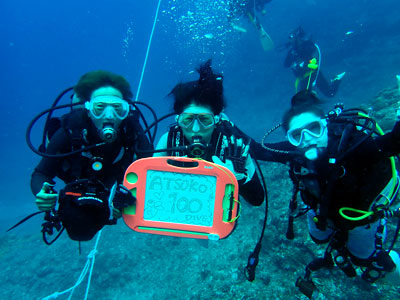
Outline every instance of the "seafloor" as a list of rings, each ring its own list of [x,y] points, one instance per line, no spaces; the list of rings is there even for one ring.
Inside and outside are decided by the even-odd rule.
[[[308,236],[304,217],[295,221],[295,239],[290,241],[285,238],[288,202],[290,198],[292,186],[287,177],[287,167],[273,163],[261,163],[269,188],[269,216],[255,282],[248,282],[243,275],[243,269],[246,264],[249,253],[254,247],[260,233],[264,212],[264,206],[256,208],[243,203],[242,213],[235,231],[227,239],[213,242],[136,233],[125,226],[121,220],[117,226],[108,226],[103,231],[98,247],[88,299],[156,299],[228,299],[306,299],[295,286],[296,278],[304,273],[304,266],[318,255],[322,255],[325,248],[315,245]],[[78,254],[78,244],[69,240],[65,233],[54,245],[47,246],[43,243],[38,222],[28,221],[18,231],[0,235],[0,266],[2,282],[0,292],[0,299],[41,299],[57,291],[61,291],[74,285],[87,260],[87,256],[94,245],[94,241],[82,244],[82,255]],[[328,299],[381,299],[399,299],[400,288],[383,283],[369,285],[358,278],[353,279],[347,278],[338,268],[323,270],[314,273],[314,280],[322,294]],[[383,90],[365,106],[378,120],[386,131],[394,125],[395,110],[400,99],[397,87]],[[86,283],[86,279],[76,290],[72,299],[84,299]],[[24,233],[24,227],[38,226],[36,235]],[[389,242],[393,234],[396,220],[391,220],[389,226]],[[69,299],[64,294],[57,299]],[[400,251],[400,245],[394,248]]]

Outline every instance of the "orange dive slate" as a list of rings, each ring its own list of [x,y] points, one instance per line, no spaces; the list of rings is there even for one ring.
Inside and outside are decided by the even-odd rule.
[[[238,184],[234,175],[226,168],[204,160],[181,157],[152,157],[138,160],[131,164],[126,171],[124,177],[124,186],[128,188],[137,200],[135,205],[125,208],[123,212],[123,218],[128,227],[136,231],[154,234],[193,238],[217,240],[227,237],[234,229],[238,213]]]

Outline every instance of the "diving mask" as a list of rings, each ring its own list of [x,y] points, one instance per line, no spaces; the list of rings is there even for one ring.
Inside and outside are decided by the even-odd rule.
[[[215,125],[215,119],[214,114],[210,113],[201,113],[197,114],[193,113],[189,113],[183,112],[178,117],[177,121],[180,127],[189,128],[193,126],[193,125],[196,119],[197,120],[200,126],[205,129],[209,128]]]
[[[130,110],[129,105],[127,101],[115,96],[97,96],[92,99],[88,102],[85,103],[85,107],[95,119],[101,119],[105,117],[109,117],[116,118],[123,120],[128,116]]]
[[[318,119],[318,120],[313,121],[302,126],[298,128],[293,128],[287,131],[287,137],[290,143],[296,147],[300,146],[303,142],[305,133],[314,138],[321,138],[323,135],[326,129],[326,120],[322,119]]]

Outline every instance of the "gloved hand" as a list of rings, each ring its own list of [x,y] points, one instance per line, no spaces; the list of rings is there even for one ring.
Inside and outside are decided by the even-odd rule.
[[[237,138],[233,135],[230,137],[223,139],[224,157],[224,163],[220,158],[216,156],[212,156],[213,162],[214,162],[227,168],[233,173],[238,181],[242,180],[247,179],[247,173],[246,164],[248,157],[249,143],[245,143],[242,138]]]
[[[233,163],[230,159],[226,159],[224,164],[220,158],[216,156],[212,156],[212,158],[213,162],[217,164],[225,167],[228,169],[233,173],[237,180],[238,181],[245,179],[247,177],[245,173],[241,173],[235,172],[235,169]]]
[[[122,209],[135,204],[136,203],[136,199],[128,189],[121,184],[119,184],[116,189],[116,191],[113,200],[113,207],[119,211],[122,211]]]
[[[114,219],[118,219],[122,217],[122,213],[121,210],[118,209],[114,207],[112,209],[112,215]]]
[[[36,201],[35,199],[36,205],[37,205],[39,210],[44,211],[50,211],[55,207],[58,196],[58,195],[53,189],[54,185],[51,184],[47,182],[44,182],[42,188],[39,193],[36,194]]]
[[[225,151],[224,155],[225,161],[228,160],[232,161],[235,173],[246,173],[247,169],[246,168],[246,163],[248,158],[248,154],[250,141],[246,142],[241,138],[236,138],[233,134],[230,138],[230,142],[226,139],[223,140],[223,144],[225,145]]]

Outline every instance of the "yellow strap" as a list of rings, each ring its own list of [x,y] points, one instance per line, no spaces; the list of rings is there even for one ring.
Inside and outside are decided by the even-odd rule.
[[[310,79],[310,78],[312,74],[314,71],[312,70],[308,72],[307,72],[301,77],[296,77],[295,86],[295,90],[297,94],[298,90],[298,86],[301,80],[303,80],[308,77],[309,77],[308,81],[307,90],[309,85]]]
[[[373,215],[375,213],[372,211],[366,211],[348,207],[343,207],[339,209],[339,214],[344,218],[351,221],[359,221],[369,217]],[[387,199],[387,203],[384,205],[388,205],[390,201],[389,199],[391,199],[394,197],[395,189],[397,182],[397,174],[394,157],[392,156],[393,157],[389,157],[392,169],[392,186],[388,197],[385,196],[384,198]],[[344,211],[349,211],[357,213],[362,214],[361,216],[357,217],[351,217],[345,214]],[[378,132],[380,135],[384,135],[384,133],[380,126],[376,123],[376,128]],[[368,115],[364,114],[365,113],[358,112],[358,115],[363,117],[370,118]]]
[[[233,219],[232,219],[229,221],[227,222],[234,222],[240,217],[241,213],[241,209],[242,209],[240,201],[239,201],[235,199],[234,198],[234,202],[237,202],[238,204],[238,208],[239,210],[237,216]]]
[[[313,72],[314,71],[310,71],[309,73],[307,87],[306,89],[308,92],[310,84],[311,76]]]
[[[372,211],[365,211],[348,207],[343,207],[339,209],[339,214],[344,218],[351,221],[359,221],[369,217],[375,213]],[[349,211],[357,213],[362,214],[361,216],[357,217],[351,217],[345,214],[344,211]]]
[[[301,79],[300,77],[297,77],[295,83],[295,88],[296,94],[298,91],[298,85]]]
[[[205,162],[209,163],[215,167],[219,169],[225,173],[230,178],[232,185],[234,185],[234,181],[231,175],[219,165],[213,162],[208,161],[201,158],[193,158],[193,159],[205,161]]]

